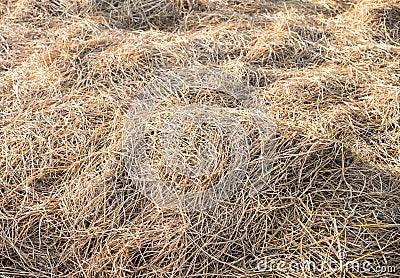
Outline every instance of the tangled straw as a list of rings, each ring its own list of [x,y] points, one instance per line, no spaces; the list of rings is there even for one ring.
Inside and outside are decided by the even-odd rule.
[[[240,81],[237,77],[231,74],[201,67],[194,67],[169,73],[153,82],[137,95],[128,115],[124,131],[124,149],[126,153],[126,164],[129,175],[135,182],[139,190],[159,207],[187,211],[208,209],[218,205],[241,188],[254,193],[260,185],[264,185],[270,168],[273,149],[274,128],[268,116],[260,110],[261,104],[254,89]]]

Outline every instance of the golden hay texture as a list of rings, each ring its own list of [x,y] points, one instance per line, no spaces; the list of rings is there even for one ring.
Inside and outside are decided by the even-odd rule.
[[[0,2],[0,274],[4,277],[341,277],[379,276],[396,277],[400,268],[400,150],[400,103],[400,37],[399,32],[400,4],[398,0],[289,0],[285,1],[203,0],[134,1],[60,0],[9,0]],[[264,185],[254,195],[233,194],[225,204],[203,212],[178,212],[160,209],[137,190],[125,168],[122,141],[124,124],[134,96],[163,73],[199,65],[231,72],[256,89],[276,127],[276,149],[272,168]]]

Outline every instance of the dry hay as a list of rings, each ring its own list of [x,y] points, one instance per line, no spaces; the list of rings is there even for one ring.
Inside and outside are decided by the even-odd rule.
[[[242,186],[256,194],[258,187],[265,185],[272,161],[274,144],[274,130],[272,122],[267,115],[258,109],[263,107],[254,89],[239,80],[232,74],[216,72],[207,68],[196,67],[179,70],[180,73],[170,74],[150,84],[136,96],[125,126],[124,148],[127,156],[127,170],[140,191],[160,207],[189,211],[211,208],[221,203]]]
[[[0,238],[0,275],[6,277],[288,277],[393,277],[399,273],[400,134],[398,15],[399,1],[329,1],[323,0],[301,1],[196,1],[192,9],[186,4],[173,4],[172,17],[164,22],[157,14],[145,14],[130,22],[123,12],[112,15],[109,9],[99,10],[95,3],[83,2],[80,9],[67,8],[66,4],[81,2],[16,0],[0,3]],[[131,108],[149,87],[170,82],[192,85],[181,93],[163,97],[147,122],[146,144],[158,150],[167,142],[179,142],[154,135],[168,125],[185,123],[165,119],[193,102],[213,115],[197,113],[211,122],[217,108],[231,114],[226,120],[239,118],[248,123],[243,130],[246,140],[257,138],[254,110],[266,111],[275,124],[274,162],[254,194],[244,182],[218,205],[199,211],[173,210],[156,205],[143,194],[125,167],[124,126]],[[185,182],[165,167],[165,157],[148,149],[146,154],[155,169],[159,169],[165,184],[179,192],[200,192],[219,179],[225,166],[216,163],[211,180],[194,177],[192,183]],[[190,82],[191,68],[201,67],[233,77],[232,88],[217,89],[206,82],[200,87]],[[186,125],[184,131],[216,142],[223,155],[212,161],[223,161],[230,156],[230,145],[216,126]],[[247,107],[241,107],[241,101],[228,93],[233,87],[258,97]],[[318,269],[281,269],[291,263],[313,262]],[[377,273],[378,266],[396,267],[396,273]],[[371,274],[355,267],[363,263],[370,263]],[[176,168],[185,171],[180,161],[170,160]],[[198,137],[190,137],[189,145],[195,143]],[[194,172],[202,167],[191,167]]]

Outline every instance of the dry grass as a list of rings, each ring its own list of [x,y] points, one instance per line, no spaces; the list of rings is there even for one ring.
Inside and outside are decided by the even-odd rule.
[[[181,1],[9,0],[0,3],[0,275],[6,277],[289,277],[324,277],[397,276],[400,268],[400,151],[400,103],[400,49],[399,32],[400,4],[398,0],[323,0],[253,1],[209,0]],[[225,204],[208,211],[185,213],[159,209],[136,189],[123,164],[122,135],[126,115],[132,103],[132,97],[163,72],[199,65],[208,66],[233,73],[256,88],[276,126],[277,139],[274,163],[268,180],[256,195],[234,194]],[[275,266],[271,271],[257,269],[257,264],[266,258],[270,261],[302,262],[310,259],[323,269],[311,273],[300,269],[285,272]],[[397,273],[365,273],[354,270],[350,265],[368,260],[374,266],[396,266]],[[341,267],[331,270],[324,262],[342,262]]]

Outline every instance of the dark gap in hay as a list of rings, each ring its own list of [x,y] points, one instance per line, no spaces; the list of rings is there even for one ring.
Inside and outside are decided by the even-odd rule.
[[[12,62],[5,61],[1,63],[0,64],[0,74],[4,73],[9,71],[12,70]],[[1,75],[0,76],[0,78],[2,78]]]
[[[193,10],[204,9],[203,5],[190,1],[168,0],[157,1],[145,0],[118,0],[106,1],[102,0],[84,1],[58,0],[30,0],[30,1],[18,3],[21,9],[15,22],[28,22],[36,27],[52,26],[56,22],[64,24],[66,20],[75,20],[84,18],[90,16],[98,16],[103,17],[103,22],[99,23],[105,27],[110,27],[126,29],[144,29],[148,30],[154,28],[162,30],[171,31],[176,30],[185,15]]]
[[[264,75],[259,75],[252,73],[250,73],[243,76],[244,79],[245,77],[248,81],[249,85],[259,88],[261,87],[265,87],[272,84],[274,82],[278,80],[277,78],[269,78]]]
[[[28,5],[31,5],[30,16],[36,17],[38,21],[55,20],[61,22],[64,20],[71,19],[83,16],[83,14],[89,11],[90,0],[87,4],[85,1],[59,0],[32,0],[28,2]]]
[[[377,35],[374,36],[374,39],[378,42],[382,41],[389,44],[393,44],[397,45],[400,44],[400,8],[396,6],[390,6],[386,8],[373,10],[372,13],[374,17],[374,21],[373,24],[376,25],[376,29]]]
[[[148,222],[143,224],[148,226],[144,226],[139,223],[137,227],[142,227],[141,238],[133,237],[130,246],[126,250],[126,255],[127,259],[126,263],[134,273],[138,275],[142,274],[146,275],[151,271],[162,273],[169,273],[179,271],[178,265],[181,264],[184,259],[183,246],[185,240],[182,236],[180,224],[180,219],[176,218],[171,215],[166,215],[165,220],[164,218],[165,223],[169,221],[168,231],[166,226],[162,226],[162,221],[157,220]],[[139,228],[132,231],[140,232]],[[148,231],[142,231],[144,227]]]
[[[52,0],[48,0],[50,1],[36,1],[35,5],[39,8],[43,8],[50,16],[57,17],[66,16],[67,13],[73,9],[80,10],[82,8],[78,6],[79,5],[79,1],[74,2],[64,1]],[[74,5],[78,5],[77,6],[78,7],[73,7]]]
[[[73,50],[68,53],[73,59],[70,63],[72,67],[69,74],[71,80],[75,83],[73,87],[89,87],[93,84],[93,80],[99,81],[103,79],[106,86],[110,86],[110,81],[117,82],[121,80],[122,71],[117,68],[116,64],[111,61],[104,61],[109,63],[100,66],[104,66],[98,69],[97,68],[102,61],[102,57],[96,57],[108,49],[112,47],[115,43],[111,41],[102,41],[93,45],[81,46],[83,47],[76,46]],[[125,76],[130,73],[124,71]]]
[[[325,15],[330,17],[334,17],[339,15],[350,10],[357,2],[357,0],[332,0],[334,1],[324,2],[324,5],[319,4],[315,4],[315,8],[317,12],[320,12]]]
[[[364,88],[358,86],[358,84],[354,84],[345,80],[327,78],[320,83],[313,86],[311,81],[307,89],[310,94],[309,98],[307,98],[310,103],[314,102],[318,102],[318,105],[321,105],[321,107],[327,108],[340,105],[345,103],[347,101],[351,101],[366,95],[362,92],[364,92]]]
[[[290,40],[286,40],[283,44],[274,45],[269,57],[260,64],[260,66],[265,66],[269,65],[280,68],[295,68],[299,69],[308,67],[313,66],[317,66],[322,64],[327,60],[324,56],[324,48],[315,47],[307,43],[304,45],[300,45]]]
[[[260,70],[256,68],[249,70],[248,70],[243,73],[242,78],[247,81],[247,83],[251,86],[258,88],[269,86],[273,84],[275,82],[279,80],[279,79],[276,75],[264,73],[260,72]]]
[[[14,216],[19,213],[19,210],[25,207],[26,203],[24,203],[23,197],[30,198],[30,203],[29,205],[33,207],[38,206],[43,203],[45,203],[45,207],[51,207],[55,205],[52,199],[54,196],[55,188],[54,184],[50,183],[46,183],[37,185],[35,180],[34,180],[28,184],[20,184],[17,182],[10,183],[7,179],[3,179],[2,182],[3,187],[1,195],[2,197],[0,204],[1,204],[1,210],[5,215],[10,216]]]
[[[179,10],[184,7],[176,6],[179,1],[171,0],[156,1],[138,0],[114,0],[110,1],[98,0],[94,0],[94,11],[104,15],[109,24],[114,27],[126,29],[143,29],[147,30],[153,28],[168,31],[176,29],[182,17]]]
[[[281,42],[271,43],[270,48],[266,54],[258,59],[251,61],[252,64],[263,67],[269,66],[286,69],[301,69],[303,68],[320,66],[329,59],[324,44],[328,42],[331,35],[325,31],[307,28],[302,26],[292,25],[289,28],[287,37]]]
[[[49,171],[48,173],[44,173],[39,177],[38,178],[31,181],[31,184],[34,185],[34,192],[40,196],[46,197],[50,197],[54,192],[53,192],[55,185],[60,184],[67,173],[67,170],[61,170]]]
[[[58,247],[56,246],[59,241],[57,237],[52,237],[59,232],[55,228],[57,218],[52,207],[45,208],[54,214],[44,217],[32,208],[20,206],[15,217],[19,217],[19,220],[11,219],[1,222],[2,230],[4,234],[2,236],[9,239],[13,238],[16,240],[11,247],[4,249],[0,247],[1,252],[0,263],[10,271],[14,271],[18,273],[28,272],[38,275],[38,277],[44,277],[46,273],[53,271],[58,274],[58,265],[60,257]],[[17,233],[20,236],[16,237]]]
[[[374,65],[375,66],[385,67],[388,62],[395,61],[399,61],[400,57],[400,53],[398,51],[392,50],[372,49],[368,49],[368,50],[362,52],[360,55],[359,59],[353,58],[355,62],[358,61],[363,60]],[[400,22],[399,25],[400,27]]]
[[[206,12],[211,11],[212,8],[215,8],[216,4],[211,1],[207,0],[180,0],[179,4],[177,5],[180,7],[181,11],[182,14],[186,15],[191,12]]]
[[[118,159],[121,164],[118,164],[115,175],[108,182],[108,184],[113,185],[111,193],[108,194],[105,201],[107,206],[110,210],[116,212],[115,222],[111,224],[116,228],[128,227],[140,220],[145,215],[150,213],[154,208],[154,204],[147,198],[140,193],[130,179],[128,173],[122,165],[123,161],[123,157],[119,155]]]
[[[56,23],[56,21],[60,21],[64,18],[60,17],[55,17],[48,13],[46,7],[50,2],[47,0],[29,0],[27,1],[18,1],[13,6],[10,2],[8,5],[9,10],[13,13],[11,22],[19,24],[23,24],[27,26],[27,28],[32,30],[32,32],[41,32],[42,30],[52,28]]]
[[[17,269],[16,265],[19,265],[15,262],[19,262],[17,254],[10,254],[10,253],[6,251],[7,255],[7,257],[5,256],[1,256],[0,259],[0,265],[1,269],[3,272],[12,274],[16,272],[17,273],[20,271],[24,271],[26,269]],[[16,277],[21,277],[19,276],[13,276]],[[0,273],[1,275],[1,271]]]
[[[282,173],[283,169],[279,167],[274,167],[271,173],[271,177],[279,179],[276,181],[272,180],[271,183],[290,184],[292,187],[278,186],[280,196],[291,198],[305,193],[305,188],[310,187],[321,186],[330,175],[335,174],[335,179],[340,179],[339,172],[325,172],[325,170],[332,169],[339,169],[343,167],[348,167],[354,162],[354,157],[350,150],[344,150],[335,143],[326,142],[324,143],[299,141],[301,137],[297,134],[297,139],[295,138],[288,140],[282,144],[281,150],[277,149],[277,158],[276,165],[285,165],[284,169],[291,170]],[[297,153],[309,154],[303,158],[295,159],[285,158],[279,159],[280,152],[284,150],[285,156],[293,156]],[[342,154],[346,159],[342,162]],[[307,187],[303,186],[307,184]]]
[[[14,49],[13,45],[8,42],[7,37],[0,37],[0,57],[1,55],[0,64],[0,73],[2,73],[2,71],[9,71],[12,67],[12,61],[9,61],[12,59],[13,47]]]
[[[104,41],[98,41],[98,42],[87,45],[82,45],[81,47],[77,46],[75,50],[70,52],[75,56],[75,59],[72,61],[74,65],[83,67],[81,68],[89,71],[92,69],[86,67],[89,65],[84,63],[92,57],[95,57],[96,55],[105,51],[116,45],[116,43],[112,41],[102,40]]]

